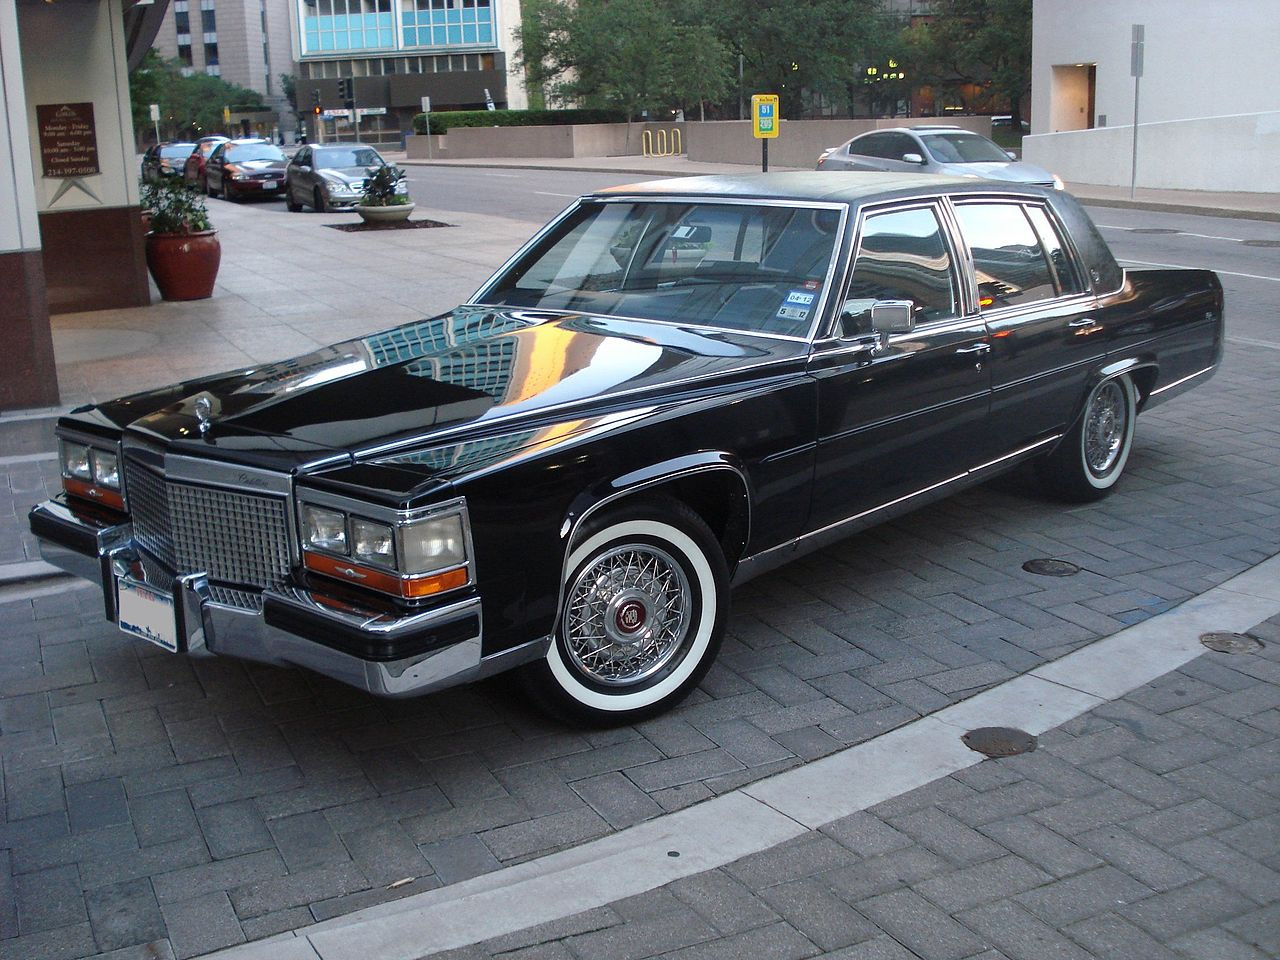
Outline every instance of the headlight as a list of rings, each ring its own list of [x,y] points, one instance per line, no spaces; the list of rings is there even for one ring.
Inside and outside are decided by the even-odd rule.
[[[341,554],[346,554],[346,518],[343,513],[305,504],[302,509],[303,527],[303,547]]]
[[[464,564],[467,559],[461,516],[453,515],[419,522],[401,529],[402,560],[404,572],[415,573],[435,571]]]
[[[90,450],[88,446],[80,444],[63,441],[61,445],[62,449],[62,474],[66,477],[72,477],[88,481],[92,479],[92,468],[90,460]]]
[[[417,512],[393,511],[340,498],[322,497],[326,503],[301,502],[299,509],[303,563],[307,570],[355,585],[407,599],[426,598],[471,584],[472,568],[469,555],[469,529],[463,500]]]
[[[69,495],[119,510],[125,509],[122,487],[119,456],[115,445],[100,446],[94,441],[84,442],[59,436],[60,466],[63,488]],[[102,444],[111,444],[110,440],[102,440]]]
[[[357,517],[351,517],[351,553],[354,558],[361,561],[391,568],[395,567],[394,535],[391,526]]]
[[[119,461],[116,453],[94,448],[90,452],[93,478],[96,483],[109,488],[118,490],[120,486]]]

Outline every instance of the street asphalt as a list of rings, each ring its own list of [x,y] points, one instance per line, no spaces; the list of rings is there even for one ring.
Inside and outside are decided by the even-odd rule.
[[[569,729],[537,715],[505,678],[409,702],[383,702],[299,671],[178,658],[133,644],[104,620],[95,590],[49,572],[25,528],[25,510],[57,486],[49,409],[0,413],[0,751],[4,804],[0,833],[0,960],[148,960],[216,955],[224,960],[481,958],[838,957],[849,960],[1231,959],[1280,957],[1280,513],[1280,448],[1275,385],[1280,369],[1280,273],[1266,251],[1280,241],[1277,197],[1139,196],[1140,207],[1094,213],[1122,257],[1220,268],[1227,292],[1228,342],[1223,368],[1210,383],[1142,416],[1126,479],[1107,501],[1070,509],[1042,498],[1021,477],[995,482],[853,538],[738,590],[722,658],[685,706],[646,724],[606,732]],[[269,206],[210,202],[225,254],[215,297],[207,301],[58,316],[53,321],[62,402],[69,406],[225,368],[253,365],[447,309],[465,298],[535,229],[530,220],[430,203],[414,213],[450,226],[378,233],[338,232],[352,215],[285,215]],[[987,761],[959,741],[976,726],[1015,726],[1039,737],[1035,752]],[[660,176],[694,171],[680,161],[627,158],[600,172]],[[1203,648],[1199,636],[1221,630],[1257,639],[1233,654]],[[1034,558],[1067,559],[1080,573],[1050,579],[1022,569]],[[1082,197],[1126,202],[1100,188],[1076,187]],[[414,181],[429,184],[439,166],[413,168]]]

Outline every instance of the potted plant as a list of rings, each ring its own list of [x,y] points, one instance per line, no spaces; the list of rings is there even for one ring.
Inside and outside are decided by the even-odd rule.
[[[407,220],[415,206],[408,195],[405,174],[400,168],[391,163],[379,168],[367,182],[360,200],[355,209],[366,223],[374,224],[396,222]]]
[[[203,196],[180,180],[142,184],[142,206],[152,211],[149,233],[146,238],[146,256],[149,269],[164,300],[189,300],[209,298],[212,294],[220,260],[220,244],[210,223]]]

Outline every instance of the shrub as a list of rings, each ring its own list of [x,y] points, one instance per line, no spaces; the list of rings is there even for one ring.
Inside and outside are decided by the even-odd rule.
[[[549,125],[626,122],[627,117],[624,111],[597,109],[567,109],[563,110],[485,110],[434,112],[430,114],[430,134],[446,134],[450,128],[473,127]],[[428,115],[419,113],[413,119],[414,132],[420,135],[428,133],[427,124]]]
[[[203,197],[199,190],[182,181],[167,179],[157,182],[142,182],[141,187],[141,207],[151,211],[151,231],[158,234],[190,234],[212,229]]]

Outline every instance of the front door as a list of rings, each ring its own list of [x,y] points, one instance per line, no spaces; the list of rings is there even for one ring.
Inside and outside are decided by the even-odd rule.
[[[816,344],[809,371],[818,383],[819,421],[814,489],[809,531],[821,530],[915,498],[964,475],[976,462],[973,449],[989,407],[990,383],[986,362],[991,346],[981,319],[964,316],[956,259],[935,203],[916,204],[868,212],[863,217],[854,267],[843,300],[843,314],[832,337]],[[870,336],[870,307],[877,300],[911,300],[916,328],[910,333],[891,335],[873,352],[857,341]]]

